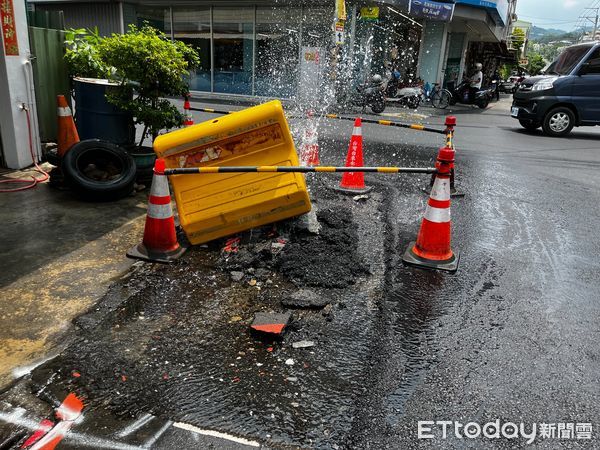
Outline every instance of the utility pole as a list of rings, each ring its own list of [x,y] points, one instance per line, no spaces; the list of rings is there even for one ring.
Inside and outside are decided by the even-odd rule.
[[[586,7],[584,13],[580,16],[580,20],[583,25],[582,36],[582,42],[586,34],[585,33],[586,25],[590,22],[594,24],[593,31],[591,37],[592,40],[596,40],[596,34],[598,30],[599,21],[600,15],[600,7]]]

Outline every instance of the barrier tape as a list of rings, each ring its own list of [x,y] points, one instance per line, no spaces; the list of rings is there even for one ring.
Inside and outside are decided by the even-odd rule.
[[[283,172],[288,173],[298,172],[299,173],[314,173],[355,172],[378,173],[388,174],[393,173],[435,174],[439,172],[436,168],[417,168],[395,167],[336,167],[322,166],[312,167],[290,166],[222,166],[218,167],[200,167],[164,169],[164,175],[191,174],[224,173],[246,173],[250,172],[263,173]]]
[[[453,131],[449,130],[447,131],[445,131],[446,137],[446,147],[449,148],[454,149],[453,138]]]
[[[420,124],[407,124],[385,120],[362,119],[362,123],[375,124],[387,126],[397,127],[415,130],[440,134],[446,134],[446,130],[442,130],[426,127]],[[336,114],[326,114],[325,117],[331,119],[344,120],[349,121],[353,121],[356,119],[354,117],[346,116],[340,116]]]
[[[440,134],[446,134],[446,130],[442,130],[426,127],[420,124],[407,124],[385,120],[362,119],[362,123],[375,124],[379,125],[403,128],[415,130]],[[225,115],[233,113],[238,111],[230,111],[218,110],[210,108],[198,108],[190,107],[189,110],[193,111]],[[335,114],[325,114],[324,118],[349,121],[355,122],[356,117],[342,116]],[[288,119],[303,119],[306,117],[298,116],[288,116]]]
[[[446,147],[451,149],[454,150],[454,136],[451,130],[447,133],[446,134]]]
[[[234,113],[239,111],[231,111],[217,110],[210,108],[200,108],[190,107],[189,110],[191,111],[202,112],[225,115]]]

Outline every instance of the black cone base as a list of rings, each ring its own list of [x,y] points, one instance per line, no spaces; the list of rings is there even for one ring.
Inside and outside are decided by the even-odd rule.
[[[125,255],[130,258],[142,260],[150,262],[171,263],[182,256],[187,250],[187,246],[182,246],[180,245],[178,249],[168,252],[155,252],[149,251],[143,243],[140,243],[129,250]]]
[[[460,256],[458,252],[454,252],[453,257],[448,260],[444,261],[431,260],[420,257],[413,252],[416,242],[411,242],[403,256],[402,260],[407,265],[429,269],[446,271],[454,273],[458,268]]]

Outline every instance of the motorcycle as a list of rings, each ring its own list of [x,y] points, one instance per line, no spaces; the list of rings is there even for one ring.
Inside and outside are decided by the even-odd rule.
[[[412,109],[416,109],[420,104],[422,93],[421,87],[399,87],[402,85],[400,72],[396,71],[388,72],[388,79],[385,90],[386,101],[390,103],[395,103],[400,106]]]
[[[374,75],[369,82],[358,85],[350,100],[353,105],[362,107],[362,111],[363,113],[368,106],[374,113],[378,114],[384,111],[386,107],[385,92],[386,87],[381,76],[379,75]]]
[[[395,99],[394,100],[401,106],[406,107],[410,109],[416,109],[419,107],[423,93],[422,89],[419,87],[406,87],[399,90]]]
[[[489,89],[479,89],[474,95],[472,99],[469,88],[470,84],[470,80],[464,80],[455,88],[450,90],[452,96],[450,99],[450,105],[454,105],[458,103],[470,105],[477,105],[479,108],[484,109],[489,105],[490,97]]]
[[[500,99],[499,81],[497,80],[492,80],[491,83],[490,87],[488,89],[488,96],[491,102],[493,100],[499,101]]]
[[[393,98],[397,95],[401,80],[401,76],[400,72],[396,71],[387,71],[386,73],[387,83],[386,81],[385,94],[386,98]]]

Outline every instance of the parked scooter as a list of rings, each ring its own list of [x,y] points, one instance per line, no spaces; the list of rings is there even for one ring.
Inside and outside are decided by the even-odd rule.
[[[419,87],[402,87],[400,72],[396,71],[388,73],[388,78],[385,89],[386,99],[387,102],[396,104],[400,106],[412,109],[416,109],[420,104],[422,93],[422,89]]]
[[[488,96],[491,102],[493,100],[498,101],[500,100],[499,81],[497,80],[492,80],[489,88],[488,89]]]
[[[395,98],[398,93],[400,87],[401,79],[401,75],[399,71],[393,70],[395,71],[389,71],[386,73],[387,77],[386,87],[385,90],[385,94],[386,98]]]
[[[411,109],[417,109],[420,104],[423,92],[420,87],[406,87],[399,90],[396,97],[396,101],[400,106],[404,106]]]
[[[471,97],[469,86],[471,82],[467,79],[461,82],[455,89],[451,90],[452,96],[450,99],[450,105],[454,105],[458,103],[470,105],[477,105],[479,108],[484,109],[489,105],[490,97],[489,89],[480,89]]]
[[[378,114],[384,111],[386,107],[385,94],[385,84],[382,79],[381,75],[374,75],[368,83],[358,85],[350,100],[353,105],[362,107],[363,113],[368,106],[374,113]]]

